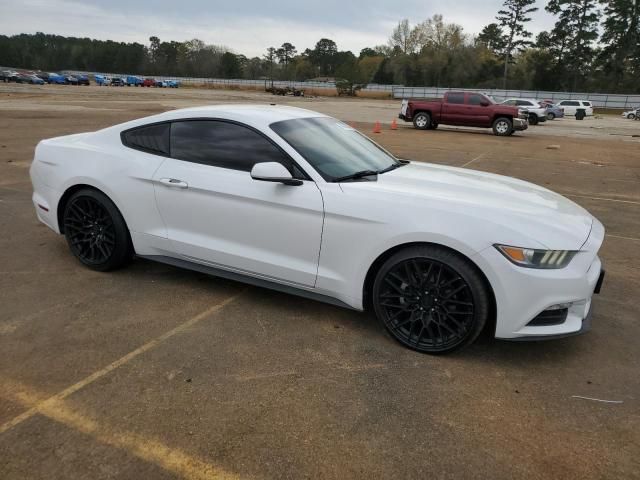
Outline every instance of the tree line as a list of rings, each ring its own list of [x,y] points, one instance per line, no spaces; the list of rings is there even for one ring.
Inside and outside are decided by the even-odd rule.
[[[405,19],[399,22],[386,44],[364,48],[357,56],[353,52],[339,50],[335,40],[321,38],[314,47],[300,51],[290,42],[267,48],[264,55],[250,58],[222,45],[211,45],[197,39],[182,42],[162,41],[156,36],[150,36],[148,45],[60,36],[41,33],[0,36],[0,65],[46,70],[77,70],[148,75],[291,80],[302,81],[322,77],[341,79],[352,87],[372,83],[423,86],[549,90],[598,91],[617,93],[640,93],[640,0],[548,0],[542,7],[556,18],[554,25],[534,38],[528,27],[532,14],[539,9],[536,0],[505,0],[494,20],[475,35],[466,33],[460,25],[447,22],[440,14],[414,25]]]

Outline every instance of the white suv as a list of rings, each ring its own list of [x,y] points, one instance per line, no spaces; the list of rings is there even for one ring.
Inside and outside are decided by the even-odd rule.
[[[565,116],[575,116],[577,111],[580,109],[584,110],[586,116],[593,116],[593,107],[591,101],[581,100],[564,100],[556,104],[564,109]]]
[[[547,119],[546,112],[546,108],[541,105],[536,99],[520,98],[509,98],[502,102],[503,104],[516,106],[522,109],[526,109],[529,113],[529,122],[531,125],[535,125],[539,122],[545,122]]]

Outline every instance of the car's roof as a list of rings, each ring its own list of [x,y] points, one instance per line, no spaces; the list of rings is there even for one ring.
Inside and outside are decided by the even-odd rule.
[[[174,120],[198,118],[211,118],[233,120],[259,128],[264,128],[275,122],[301,118],[326,117],[326,115],[310,110],[288,106],[257,104],[222,104],[173,110],[136,120],[120,125],[121,129],[126,129],[151,123]]]

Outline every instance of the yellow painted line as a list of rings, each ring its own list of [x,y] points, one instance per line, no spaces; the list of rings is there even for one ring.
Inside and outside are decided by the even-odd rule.
[[[0,434],[10,429],[38,413],[39,413],[41,408],[46,408],[49,402],[56,402],[62,400],[121,366],[129,362],[149,350],[154,348],[168,339],[185,330],[207,317],[217,312],[241,296],[245,290],[211,307],[178,326],[143,345],[103,368],[58,393],[35,405],[13,419],[8,421],[0,426]]]
[[[15,382],[3,378],[0,382],[2,388],[1,395],[11,394],[12,399],[25,406],[37,406],[38,413],[52,420],[84,434],[103,444],[125,451],[145,461],[158,466],[183,478],[192,480],[233,479],[239,479],[238,475],[227,471],[220,467],[211,464],[202,459],[189,454],[179,449],[170,447],[155,439],[141,434],[119,430],[98,422],[89,416],[67,406],[63,400],[54,396],[42,402],[43,395]]]

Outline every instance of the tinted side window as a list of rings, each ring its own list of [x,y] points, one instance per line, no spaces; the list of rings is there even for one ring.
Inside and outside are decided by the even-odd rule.
[[[516,101],[514,100],[507,100],[509,101],[505,101],[504,104],[509,105],[516,105]]]
[[[452,104],[464,104],[464,93],[449,93],[447,96],[447,103]]]
[[[532,106],[532,103],[528,101],[521,100],[517,100],[519,101],[516,101],[516,105],[521,106]]]
[[[244,126],[220,121],[195,120],[174,122],[171,127],[171,158],[236,170],[250,171],[256,162],[277,162],[282,164],[291,171],[291,162],[279,149],[260,134]]]
[[[485,101],[484,97],[480,95],[476,94],[470,94],[468,98],[468,103],[472,105],[481,105],[482,102]]]
[[[576,101],[565,101],[560,103],[562,104],[560,105],[569,106],[580,106],[580,103]]]
[[[170,150],[169,145],[169,137],[170,125],[167,123],[159,124],[141,127],[126,131],[122,133],[121,138],[124,145],[128,147],[154,154],[169,155]]]
[[[591,103],[586,101],[581,103],[584,104],[582,105],[589,107],[591,106]]]

